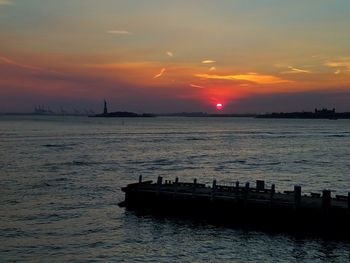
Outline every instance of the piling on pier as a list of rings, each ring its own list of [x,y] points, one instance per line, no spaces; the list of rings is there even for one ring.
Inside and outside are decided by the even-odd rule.
[[[330,209],[331,205],[331,191],[329,190],[323,190],[322,195],[322,207],[325,209]]]
[[[295,186],[294,187],[294,197],[295,207],[299,207],[301,203],[301,186],[297,185]]]
[[[161,190],[162,186],[162,182],[163,178],[160,176],[158,176],[157,181],[157,194],[159,194]]]
[[[215,196],[216,188],[216,180],[214,179],[212,184],[211,195],[211,200],[214,200]]]
[[[273,200],[275,192],[275,184],[272,184],[271,187],[270,197],[271,201]]]
[[[265,189],[265,181],[261,180],[257,180],[256,183],[256,187],[257,191],[264,191]]]

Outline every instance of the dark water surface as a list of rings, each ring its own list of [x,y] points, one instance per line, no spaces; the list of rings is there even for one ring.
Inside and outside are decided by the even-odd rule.
[[[350,244],[339,242],[294,237],[280,234],[272,235],[264,233],[223,228],[176,219],[164,219],[138,215],[118,207],[117,203],[123,200],[121,187],[136,180],[141,173],[146,179],[155,179],[160,175],[167,179],[173,179],[177,176],[184,181],[192,181],[195,177],[200,182],[210,183],[215,178],[221,183],[229,184],[237,180],[253,182],[257,179],[265,179],[268,184],[275,183],[278,190],[291,190],[294,184],[301,184],[304,192],[319,191],[328,187],[341,195],[350,191],[350,120],[272,120],[241,118],[169,118],[119,119],[102,119],[79,117],[14,117],[0,116],[0,261],[64,261],[165,262],[350,262]]]

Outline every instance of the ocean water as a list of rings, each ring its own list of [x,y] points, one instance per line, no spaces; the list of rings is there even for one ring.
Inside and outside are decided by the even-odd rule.
[[[110,119],[77,117],[0,116],[0,262],[22,261],[41,262],[201,262],[350,262],[350,244],[319,239],[300,238],[282,234],[273,234],[212,226],[179,219],[159,218],[139,214],[117,207],[124,197],[120,189],[127,184],[136,181],[141,174],[146,179],[156,180],[159,175],[171,180],[177,176],[182,181],[192,181],[195,177],[200,182],[211,183],[214,178],[224,185],[237,181],[254,183],[258,179],[265,179],[268,185],[275,182],[277,191],[291,190],[295,184],[300,184],[304,192],[317,192],[326,188],[334,190],[334,194],[346,194],[350,189],[350,120],[276,120],[243,118],[173,118]]]

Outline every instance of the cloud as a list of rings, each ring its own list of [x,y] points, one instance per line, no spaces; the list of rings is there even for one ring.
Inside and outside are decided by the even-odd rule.
[[[15,61],[5,57],[0,57],[0,61],[1,61],[7,64],[19,67],[28,69],[33,70],[43,70],[42,68],[30,65],[19,63]]]
[[[346,57],[340,59],[329,61],[328,60],[325,64],[325,66],[337,69],[335,73],[336,74],[338,74],[343,71],[350,71],[350,58]]]
[[[129,35],[133,34],[132,32],[125,30],[110,30],[106,32],[110,34],[121,35]]]
[[[329,67],[336,67],[349,68],[350,70],[350,61],[330,61],[332,62],[327,62],[325,65]]]
[[[190,84],[190,86],[194,88],[198,88],[202,89],[205,88],[199,85],[194,84]]]
[[[311,73],[311,71],[303,69],[297,68],[291,66],[287,67],[291,70],[283,72],[281,73],[286,74],[291,74],[306,73]]]
[[[169,57],[173,57],[174,55],[171,51],[167,51],[166,53]]]
[[[1,63],[1,62],[8,65],[18,67],[16,68],[20,68],[28,70],[38,71],[50,73],[59,74],[63,74],[63,73],[56,70],[49,69],[32,65],[28,64],[21,63],[16,61],[15,60],[4,57],[0,57],[0,65]]]
[[[157,66],[158,68],[158,65],[152,62],[144,61],[140,62],[135,62],[117,63],[113,63],[93,64],[83,64],[81,65],[88,68],[105,69],[111,69],[109,70],[118,69],[135,69],[140,68],[153,67]]]
[[[3,5],[10,5],[11,3],[11,1],[9,0],[0,0],[0,6]]]
[[[154,79],[158,78],[162,76],[166,70],[165,68],[162,68],[160,72],[161,73],[159,73],[152,78]]]
[[[231,80],[240,80],[247,81],[259,84],[272,84],[285,83],[290,82],[289,80],[285,80],[275,76],[269,75],[262,75],[255,73],[246,73],[248,74],[228,75],[220,75],[200,74],[195,74],[196,77],[207,79]]]
[[[211,71],[215,71],[216,70],[216,66],[215,68],[214,66],[209,69]]]
[[[205,64],[212,64],[216,62],[217,61],[211,60],[203,60],[202,63]]]
[[[341,70],[339,69],[335,71],[335,72],[333,73],[337,75],[341,73]]]

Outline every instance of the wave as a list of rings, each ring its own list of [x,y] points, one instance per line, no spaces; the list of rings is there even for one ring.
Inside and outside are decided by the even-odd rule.
[[[48,143],[50,144],[44,144],[41,146],[48,148],[66,149],[72,149],[74,145],[75,146],[77,145],[76,143],[64,144],[52,144]]]
[[[332,137],[337,138],[337,137],[341,138],[350,137],[350,135],[345,134],[347,135],[343,134],[330,134],[332,135],[328,135],[324,137]]]
[[[205,138],[191,137],[192,138],[187,138],[184,140],[191,141],[199,141],[208,140]]]

